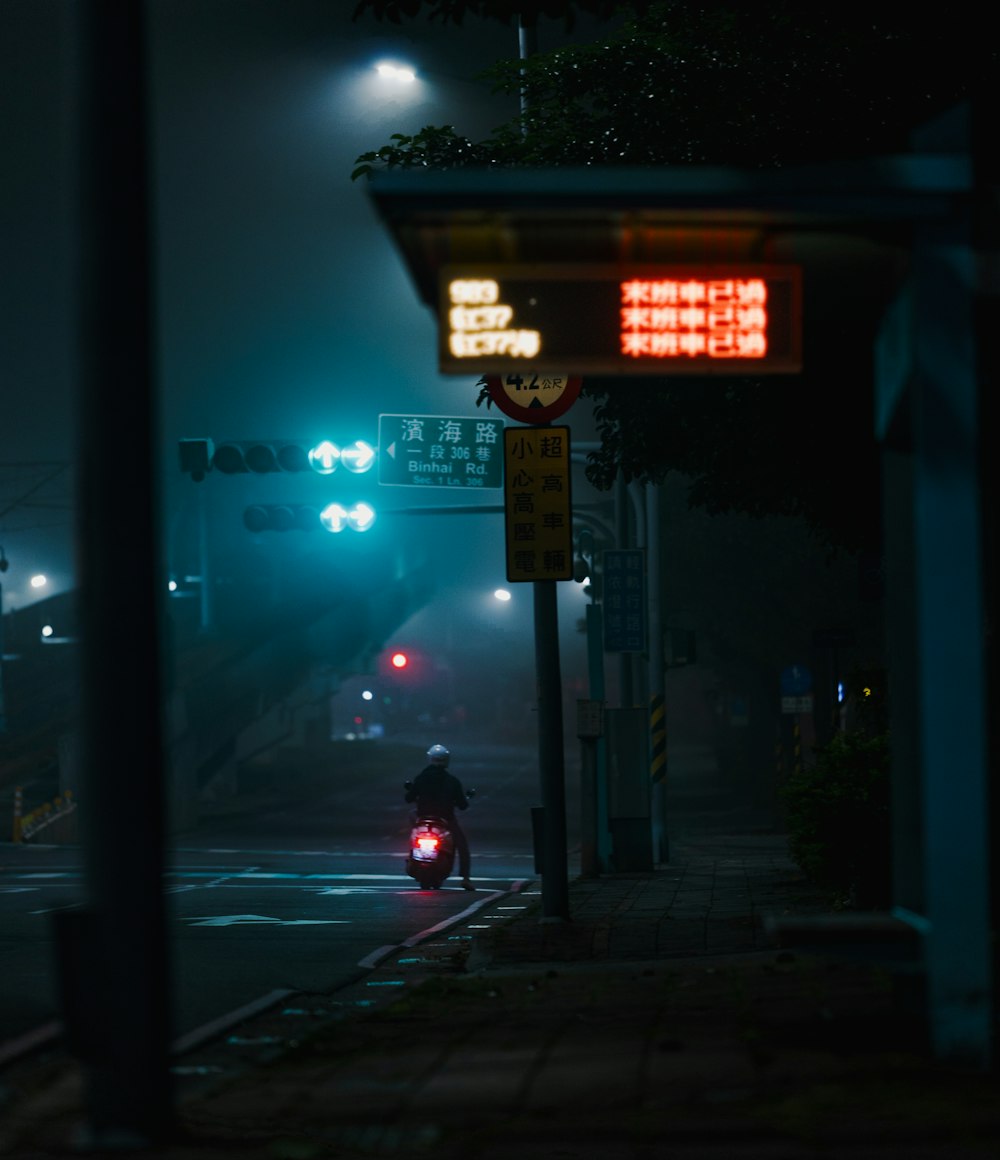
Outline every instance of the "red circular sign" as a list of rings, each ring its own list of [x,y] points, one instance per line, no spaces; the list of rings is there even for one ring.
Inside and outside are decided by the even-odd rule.
[[[489,395],[502,412],[511,418],[527,423],[544,424],[564,414],[579,397],[583,378],[562,373],[545,374],[527,371],[485,376]]]

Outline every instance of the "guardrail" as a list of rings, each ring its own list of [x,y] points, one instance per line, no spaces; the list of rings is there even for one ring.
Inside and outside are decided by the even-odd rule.
[[[16,787],[14,795],[12,842],[19,843],[27,841],[49,826],[73,813],[78,807],[71,790],[66,790],[62,795],[27,812],[23,813],[23,796],[22,787]]]

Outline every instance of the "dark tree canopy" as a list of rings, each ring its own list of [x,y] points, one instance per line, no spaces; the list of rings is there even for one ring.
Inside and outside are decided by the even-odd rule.
[[[528,26],[535,24],[540,17],[564,19],[567,28],[572,28],[575,12],[582,12],[607,20],[622,8],[622,0],[358,0],[352,19],[356,20],[363,15],[370,14],[379,20],[386,19],[396,24],[425,12],[429,20],[439,19],[444,23],[451,22],[460,26],[466,15],[497,20],[507,25],[518,19]],[[629,7],[643,12],[653,0],[635,0]]]
[[[477,143],[462,137],[449,126],[428,128],[363,155],[362,166],[443,168],[461,165],[663,165],[694,162],[769,168],[798,161],[907,151],[914,128],[981,91],[994,76],[998,51],[979,20],[952,10],[949,21],[877,0],[863,6],[803,5],[797,2],[688,4],[680,0],[655,0],[600,40],[498,64],[482,74],[500,93],[527,95],[529,111]],[[471,7],[473,0],[431,0],[432,14],[461,3],[486,16],[518,8],[516,0],[500,0]]]

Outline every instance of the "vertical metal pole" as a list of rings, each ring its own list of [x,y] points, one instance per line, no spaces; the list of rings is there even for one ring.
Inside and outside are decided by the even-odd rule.
[[[615,484],[615,505],[617,544],[619,548],[630,548],[632,544],[627,486],[619,476]],[[631,654],[623,652],[619,654],[619,672],[620,676],[619,705],[622,709],[632,707],[634,702],[633,669]]]
[[[650,598],[648,579],[649,542],[645,501],[645,489],[635,480],[628,485],[628,494],[633,514],[634,526],[635,547],[642,550],[644,558],[647,563],[646,590],[646,605],[643,609],[643,613],[646,618],[646,633],[645,654],[641,652],[631,654],[634,677],[634,703],[637,708],[648,703],[649,695],[649,627],[648,614]]]
[[[581,751],[580,844],[580,872],[582,877],[597,877],[600,873],[600,863],[598,853],[597,807],[597,738],[585,737],[580,740]]]
[[[81,627],[79,655],[84,868],[89,904],[56,932],[70,961],[60,960],[70,1036],[86,1065],[88,1122],[95,1147],[145,1146],[167,1138],[174,1121],[169,1066],[170,1018],[164,891],[164,747],[162,654],[163,574],[159,559],[158,442],[156,438],[147,139],[146,5],[135,0],[84,0],[76,7],[80,55],[80,373],[77,540]]]
[[[596,740],[594,758],[595,762],[594,781],[597,872],[606,872],[610,867],[611,847],[608,812],[607,757],[605,737],[603,735]],[[586,621],[588,656],[588,670],[590,697],[603,703],[606,699],[603,641],[603,618],[601,606],[592,602],[586,609]]]
[[[539,763],[543,806],[542,891],[542,921],[560,921],[569,918],[562,690],[558,627],[556,581],[533,582],[538,719]]]
[[[647,499],[649,639],[648,643],[651,740],[651,764],[653,839],[654,861],[669,862],[669,848],[666,795],[668,767],[667,746],[667,726],[665,696],[665,676],[660,527],[660,486],[651,483],[646,490]]]
[[[199,597],[199,606],[200,612],[199,623],[200,631],[204,634],[214,630],[214,605],[213,579],[209,557],[209,533],[208,522],[209,518],[207,488],[200,487],[198,493],[200,590]]]
[[[3,593],[2,584],[0,584],[0,733],[6,733],[7,727],[3,675],[4,635],[3,602]]]
[[[534,22],[526,23],[530,19],[521,14],[518,19],[519,59],[523,61],[536,53],[538,48],[537,26]],[[529,103],[526,93],[522,89],[520,103],[522,117],[526,117],[529,107]],[[526,134],[527,130],[526,125],[522,121],[522,134]]]

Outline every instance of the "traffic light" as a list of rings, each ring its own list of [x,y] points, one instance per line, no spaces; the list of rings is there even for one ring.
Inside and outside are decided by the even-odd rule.
[[[301,472],[310,470],[308,449],[297,443],[225,443],[216,447],[212,462],[213,467],[224,474],[286,472]]]
[[[244,512],[244,524],[251,532],[303,530],[312,531],[320,529],[319,510],[314,506],[293,504],[264,504],[247,507]]]
[[[201,482],[207,473],[211,469],[214,452],[214,445],[211,439],[184,439],[179,441],[179,455],[181,471],[190,475],[195,482]]]
[[[248,530],[255,533],[270,531],[325,531],[336,533],[349,529],[359,532],[367,531],[374,524],[376,513],[371,506],[362,502],[348,507],[338,503],[331,503],[322,508],[307,504],[258,504],[247,507],[244,511],[244,523]]]
[[[376,514],[374,509],[369,505],[363,502],[356,503],[349,507],[335,502],[326,506],[320,513],[320,520],[323,527],[328,531],[338,533],[348,527],[355,531],[362,532],[369,530],[374,522]]]
[[[264,474],[277,472],[331,474],[340,467],[354,474],[361,474],[371,470],[377,459],[376,449],[361,439],[342,446],[327,440],[318,443],[302,440],[229,441],[215,445],[211,439],[186,439],[179,442],[180,468],[197,482],[203,480],[208,471],[214,470],[227,475],[250,473]]]
[[[418,687],[425,684],[432,672],[432,667],[428,653],[421,647],[406,643],[388,647],[381,652],[377,661],[377,671],[386,683],[385,687],[398,689]]]

